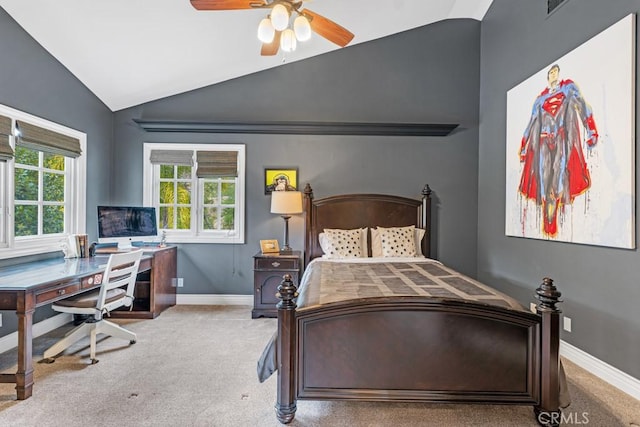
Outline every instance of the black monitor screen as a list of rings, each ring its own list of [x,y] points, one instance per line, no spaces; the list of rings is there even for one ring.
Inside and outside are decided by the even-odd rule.
[[[98,206],[98,226],[99,238],[156,236],[158,234],[156,218],[156,212],[154,207],[133,207],[111,206]]]

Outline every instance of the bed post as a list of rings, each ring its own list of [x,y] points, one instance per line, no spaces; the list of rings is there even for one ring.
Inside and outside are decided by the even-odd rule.
[[[305,213],[305,240],[304,265],[305,268],[311,260],[311,252],[314,242],[313,243],[312,216],[312,211],[313,191],[309,183],[307,183],[303,191],[304,195],[303,200],[303,210]]]
[[[536,289],[536,296],[539,301],[536,307],[537,314],[541,315],[542,319],[541,326],[541,369],[540,398],[539,405],[534,408],[538,422],[543,425],[557,426],[560,422],[560,383],[559,328],[561,311],[556,305],[560,300],[561,293],[557,289],[551,278],[544,278],[542,284]]]
[[[422,247],[424,256],[430,258],[431,256],[431,195],[432,191],[428,184],[422,190],[422,213],[421,223],[422,227],[426,230],[426,237],[424,238],[422,243],[423,247]]]
[[[283,281],[278,287],[277,297],[281,300],[277,305],[278,310],[277,345],[276,349],[277,359],[277,401],[275,407],[277,418],[282,424],[288,424],[294,419],[296,410],[295,380],[296,376],[295,356],[296,342],[296,327],[295,314],[296,304],[294,300],[298,295],[296,287],[293,283],[291,275],[286,274]]]

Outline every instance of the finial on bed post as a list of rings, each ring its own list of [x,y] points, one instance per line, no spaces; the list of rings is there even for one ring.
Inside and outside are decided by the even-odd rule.
[[[536,297],[539,301],[536,307],[537,314],[541,316],[541,324],[540,328],[541,336],[541,356],[542,361],[541,368],[540,399],[540,404],[533,409],[539,422],[544,425],[556,425],[552,420],[558,420],[561,411],[560,404],[560,357],[559,353],[560,341],[560,318],[561,310],[557,307],[561,294],[550,278],[544,278],[542,283],[536,290]]]
[[[537,308],[538,312],[546,310],[556,311],[561,312],[556,306],[560,301],[561,303],[560,297],[562,294],[558,291],[551,278],[544,278],[542,283],[536,290],[536,297],[539,301]]]
[[[294,419],[296,410],[295,383],[295,375],[296,369],[295,365],[296,331],[295,310],[297,306],[295,300],[298,295],[297,290],[291,275],[286,274],[278,288],[277,296],[281,301],[277,304],[278,312],[277,341],[276,345],[277,363],[277,401],[275,407],[278,420],[284,424],[288,424]]]
[[[431,197],[432,191],[429,185],[426,183],[422,191],[422,226],[426,231],[426,235],[423,241],[423,254],[427,257],[432,257],[431,250]]]
[[[305,227],[305,251],[303,255],[304,261],[304,266],[308,265],[310,261],[311,253],[311,249],[314,243],[312,233],[312,216],[313,214],[312,209],[313,195],[313,191],[309,183],[306,183],[304,190],[303,204]]]
[[[432,191],[429,185],[427,184],[425,184],[425,186],[422,191],[423,196],[427,198],[430,198]]]
[[[313,191],[310,185],[310,183],[307,183],[303,191],[306,197],[308,194],[308,197],[313,198]]]

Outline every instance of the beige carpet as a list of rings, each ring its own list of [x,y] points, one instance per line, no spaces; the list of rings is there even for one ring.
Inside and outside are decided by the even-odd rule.
[[[24,401],[16,401],[14,385],[0,383],[0,426],[241,426],[279,426],[273,408],[276,396],[275,376],[261,385],[256,378],[256,361],[276,326],[276,319],[250,319],[250,307],[226,306],[177,306],[166,311],[154,320],[118,322],[138,334],[138,342],[130,347],[126,341],[106,337],[98,343],[98,365],[88,365],[88,340],[79,343],[51,364],[36,363],[34,396]],[[291,426],[537,426],[530,407],[514,406],[333,402],[299,401],[297,415]],[[610,386],[571,363],[564,361],[573,402],[565,413],[565,425],[610,426],[640,426],[640,402]],[[69,328],[61,328],[34,341],[34,360],[41,359],[43,351]],[[15,371],[15,350],[0,355],[0,368],[4,372]]]

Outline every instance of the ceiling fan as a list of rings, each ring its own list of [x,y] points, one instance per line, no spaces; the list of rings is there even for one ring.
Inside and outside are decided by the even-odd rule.
[[[258,38],[262,41],[261,56],[271,56],[276,54],[281,47],[285,51],[295,50],[297,40],[303,41],[308,40],[312,31],[341,47],[345,46],[353,39],[354,34],[338,24],[323,16],[306,8],[302,9],[302,3],[308,0],[190,0],[193,7],[198,10],[210,10],[214,11],[252,9],[270,9],[269,15],[261,21],[258,30]],[[294,14],[298,15],[293,22],[293,29],[289,27],[289,19]]]

